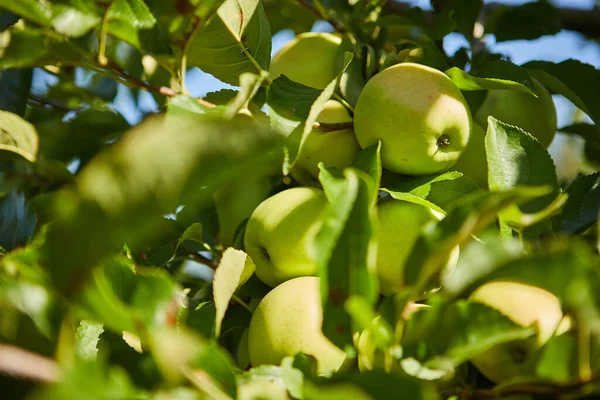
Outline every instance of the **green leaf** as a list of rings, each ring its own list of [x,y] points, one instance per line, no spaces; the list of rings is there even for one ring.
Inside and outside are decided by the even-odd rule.
[[[563,133],[571,134],[579,136],[585,140],[585,146],[584,151],[586,159],[590,162],[600,164],[600,136],[595,125],[580,123],[560,128],[559,131]]]
[[[323,217],[323,223],[316,236],[313,248],[314,258],[319,264],[324,314],[323,332],[340,348],[352,344],[350,320],[345,310],[345,301],[353,295],[361,295],[368,304],[373,304],[376,298],[377,288],[374,269],[376,260],[376,211],[372,204],[372,193],[374,182],[364,173],[353,168],[346,168],[342,174],[332,175],[329,171],[321,166],[320,179],[328,199],[329,205]]]
[[[310,31],[317,18],[310,10],[295,1],[285,0],[262,0],[263,4],[271,26],[273,36],[280,31],[286,29],[292,29],[296,35],[305,32]]]
[[[221,325],[230,301],[238,287],[242,286],[255,271],[255,266],[252,260],[245,252],[231,248],[225,250],[217,268],[213,280],[213,295],[216,309],[215,326],[215,336],[219,337],[221,333]]]
[[[239,78],[239,83],[240,89],[235,97],[230,101],[228,110],[223,114],[227,118],[233,118],[256,94],[264,82],[269,76],[266,74],[257,75],[252,73],[247,72],[241,74]]]
[[[376,143],[360,151],[352,165],[359,170],[363,171],[371,178],[374,183],[372,197],[373,195],[373,202],[376,202],[379,194],[379,188],[381,185],[382,170],[381,157],[381,142]]]
[[[211,198],[211,194],[217,187],[241,174],[252,176],[255,166],[267,164],[280,158],[280,139],[272,132],[262,130],[255,126],[232,121],[214,120],[199,116],[190,118],[173,117],[165,119],[158,117],[148,119],[90,162],[78,176],[74,187],[55,193],[52,207],[56,220],[49,231],[46,246],[48,257],[48,267],[59,286],[64,289],[77,283],[86,270],[112,252],[121,248],[125,242],[134,248],[157,236],[163,215],[173,212],[181,204],[200,210]]]
[[[380,189],[383,191],[389,193],[392,198],[399,200],[421,205],[425,207],[434,210],[444,216],[447,212],[435,204],[423,198],[410,193],[391,191],[387,189]]]
[[[187,66],[195,66],[212,75],[224,82],[233,85],[237,85],[241,73],[248,72],[258,74],[269,69],[271,48],[271,30],[262,3],[257,0],[226,0],[206,25],[195,30],[186,46]]]
[[[431,307],[424,311],[413,315],[407,325],[403,342],[408,351],[420,342],[427,347],[426,365],[435,366],[439,361],[450,362],[453,366],[457,366],[496,345],[519,339],[525,339],[535,334],[535,329],[531,327],[524,327],[516,324],[508,317],[497,310],[480,303],[473,303],[463,300],[450,303],[443,302],[438,300],[432,302]]]
[[[159,233],[153,240],[144,241],[144,243],[134,243],[129,246],[130,250],[132,256],[138,264],[152,266],[161,267],[171,260],[177,249],[181,239],[183,228],[178,222],[168,218],[165,218],[158,224],[157,229]]]
[[[107,32],[119,38],[145,53],[160,55],[171,55],[171,49],[166,32],[143,0],[114,0],[107,11],[105,18]]]
[[[464,91],[489,90],[515,90],[536,96],[533,90],[533,81],[525,70],[507,61],[495,61],[485,64],[484,68],[479,72],[479,76],[475,76],[471,75],[457,67],[450,68],[445,72],[456,85],[460,89]]]
[[[553,223],[556,230],[566,234],[582,233],[598,221],[600,213],[600,171],[596,173],[579,177],[565,190],[569,197],[563,209],[561,214],[555,217]]]
[[[34,231],[37,221],[36,213],[30,205],[25,200],[24,194],[12,191],[8,194],[0,197],[0,247],[6,250],[11,250],[26,245]]]
[[[570,59],[557,64],[545,61],[533,61],[523,65],[533,77],[537,79],[552,91],[564,96],[576,106],[586,113],[596,124],[596,128],[600,133],[600,92],[594,89],[600,85],[600,71],[593,66],[579,61]]]
[[[434,282],[438,279],[456,246],[462,246],[471,239],[471,235],[476,235],[493,222],[499,212],[510,206],[549,194],[549,188],[519,187],[511,190],[491,193],[482,191],[467,196],[442,219],[439,223],[424,230],[415,245],[407,261],[405,272],[405,280],[408,285],[413,285],[413,294],[418,296]]]
[[[51,26],[52,11],[52,7],[47,1],[31,0],[14,1],[6,0],[0,0],[0,8],[3,8],[43,26]]]
[[[450,13],[451,17],[456,23],[456,30],[463,34],[468,41],[473,41],[473,36],[474,26],[481,11],[483,6],[483,0],[470,0],[466,1],[462,0],[450,0],[443,3],[443,11]]]
[[[385,190],[397,199],[402,196],[402,199],[408,201],[406,194],[409,194],[428,201],[425,203],[420,203],[438,211],[451,209],[463,196],[481,191],[478,187],[471,179],[456,171],[451,171],[436,175],[432,175],[421,177],[410,177],[393,174],[384,175],[382,186],[382,190]],[[436,207],[432,207],[430,203],[433,203]],[[399,195],[404,192],[406,195]]]
[[[559,10],[551,4],[546,2],[533,2],[524,4],[514,8],[510,8],[505,12],[500,11],[501,15],[495,18],[491,27],[487,24],[489,33],[494,33],[497,42],[513,40],[533,40],[545,35],[553,35],[559,32],[562,27]]]
[[[517,127],[502,122],[492,117],[488,117],[488,128],[485,140],[486,151],[488,163],[488,178],[490,190],[495,191],[507,190],[520,186],[546,186],[552,188],[552,194],[518,206],[522,212],[531,214],[541,211],[555,200],[559,191],[555,166],[549,153],[533,136]]]
[[[355,373],[345,377],[347,382],[353,383],[362,389],[374,400],[384,400],[389,399],[391,393],[400,394],[407,399],[416,400],[432,400],[438,397],[433,393],[433,388],[420,380],[398,374],[390,374],[383,371],[366,371],[359,374]]]
[[[8,111],[20,116],[24,116],[26,109],[27,102],[32,81],[32,69],[10,69],[0,71],[0,110]]]
[[[97,359],[98,347],[98,343],[101,335],[104,331],[103,324],[84,320],[80,322],[80,323],[75,336],[76,341],[75,348],[78,358],[88,361],[93,361]]]
[[[31,28],[20,29],[15,27],[11,27],[0,34],[0,68],[26,68],[38,66],[62,64],[60,65],[76,65],[83,64],[84,60],[74,43],[68,39],[53,32],[46,30]]]
[[[285,358],[280,366],[265,365],[251,369],[237,376],[238,390],[238,394],[239,398],[248,399],[253,399],[265,396],[270,399],[277,400],[287,397],[288,392],[294,398],[303,398],[303,393],[304,377],[301,371],[293,367],[291,358]]]
[[[12,154],[18,155],[31,162],[35,162],[37,157],[38,145],[38,136],[35,127],[25,120],[17,115],[10,112],[0,111],[0,155],[5,156]]]
[[[52,8],[52,27],[59,33],[69,37],[78,38],[83,36],[96,26],[100,24],[101,18],[93,12],[85,11],[62,4],[54,4]]]

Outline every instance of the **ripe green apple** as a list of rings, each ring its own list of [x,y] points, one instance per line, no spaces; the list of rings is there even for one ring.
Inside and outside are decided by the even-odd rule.
[[[325,132],[314,130],[310,132],[299,154],[295,165],[291,172],[292,176],[300,183],[307,186],[320,186],[318,179],[319,172],[318,163],[323,162],[325,166],[334,166],[339,168],[343,168],[351,165],[360,150],[356,137],[352,128],[348,128],[335,131]],[[344,106],[340,103],[334,100],[327,101],[323,110],[318,117],[318,122],[327,123],[335,123],[352,122],[352,118]]]
[[[329,374],[337,370],[345,360],[345,353],[326,338],[322,331],[323,314],[320,291],[320,279],[316,277],[299,277],[287,281],[273,289],[263,298],[253,315],[250,324],[248,336],[248,342],[250,361],[253,367],[265,364],[279,365],[284,357],[296,355],[301,352],[315,357],[317,361],[319,374]]]
[[[245,234],[245,249],[256,265],[256,274],[264,283],[273,287],[289,279],[301,276],[317,275],[319,266],[310,254],[312,241],[321,224],[320,216],[327,206],[327,200],[323,191],[315,188],[298,187],[282,191],[262,202],[253,212],[247,224]]]
[[[462,173],[471,179],[480,187],[484,189],[488,189],[488,171],[485,144],[485,139],[486,131],[478,124],[474,123],[473,127],[467,147],[457,162],[452,168],[453,169]]]
[[[470,301],[482,303],[496,309],[508,317],[515,323],[522,326],[532,326],[537,329],[537,335],[527,339],[513,341],[497,345],[474,357],[470,360],[479,370],[485,376],[492,381],[499,382],[521,375],[532,373],[538,351],[554,334],[562,319],[563,315],[559,299],[551,293],[541,288],[521,283],[508,281],[492,281],[481,286],[474,291],[469,298]]]
[[[404,286],[405,264],[424,226],[431,221],[438,221],[443,217],[440,213],[422,205],[400,200],[391,200],[383,201],[378,206],[379,238],[377,256],[377,269],[380,291],[383,295],[389,295],[400,291]],[[458,247],[455,248],[445,269],[450,269],[457,260],[458,256]]]
[[[341,38],[329,33],[321,33],[307,32],[299,35],[288,43],[276,54],[271,63],[270,70],[270,76],[274,79],[282,74],[294,81],[320,90],[324,89],[338,75],[337,63],[338,51],[342,42]]]
[[[447,76],[438,70],[423,65],[408,62],[395,65],[378,73],[367,82],[359,97],[355,108],[354,127],[359,144],[363,149],[381,140],[383,144],[382,149],[382,164],[385,169],[402,174],[417,175],[431,174],[445,171],[454,165],[466,147],[470,136],[472,120],[469,108],[461,92]]]
[[[538,139],[544,147],[548,147],[551,143],[557,130],[557,112],[552,97],[546,88],[538,81],[534,79],[534,88],[539,97],[538,98],[526,93],[514,90],[489,90],[483,103],[475,114],[474,120],[483,127],[487,127],[487,117],[492,116],[503,122],[520,127]]]

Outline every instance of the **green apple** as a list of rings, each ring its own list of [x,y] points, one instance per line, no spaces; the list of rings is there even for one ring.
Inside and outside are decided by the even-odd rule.
[[[318,163],[323,162],[325,166],[334,166],[342,169],[352,164],[360,150],[356,137],[352,128],[349,128],[340,130],[325,132],[314,130],[310,132],[299,154],[296,162],[291,172],[292,176],[300,183],[307,186],[320,186],[318,179],[319,170]],[[317,120],[323,123],[337,123],[352,122],[352,118],[344,106],[340,103],[334,100],[329,100],[320,114]]]
[[[467,147],[457,162],[452,168],[453,169],[462,173],[471,179],[480,187],[484,189],[488,189],[488,171],[485,144],[485,139],[486,131],[478,124],[474,123],[473,127]]]
[[[508,281],[493,281],[485,284],[476,289],[469,298],[470,301],[481,303],[498,310],[512,320],[515,324],[528,327],[532,326],[538,331],[535,336],[527,339],[508,342],[493,347],[471,359],[472,363],[491,381],[500,382],[517,376],[531,374],[534,366],[539,349],[553,336],[563,317],[561,306],[559,299],[551,293],[541,288],[521,283]]]
[[[395,65],[378,73],[367,82],[359,97],[355,108],[354,127],[359,144],[364,148],[382,140],[382,166],[393,172],[412,175],[420,175],[444,172],[454,165],[466,147],[469,140],[472,122],[469,108],[461,92],[447,76],[438,70],[422,65],[408,62]]]
[[[256,274],[264,283],[273,287],[289,279],[301,276],[317,275],[318,271],[318,265],[311,255],[311,245],[314,237],[321,225],[320,217],[328,203],[323,191],[315,188],[298,187],[282,191],[262,202],[253,212],[247,224],[244,239],[245,249],[256,265]]]
[[[273,79],[282,74],[294,81],[320,90],[324,89],[338,75],[337,63],[338,51],[342,41],[341,37],[328,33],[320,33],[308,32],[299,35],[288,43],[276,54],[271,63],[270,70],[270,74]]]
[[[284,357],[296,355],[301,352],[315,357],[317,361],[319,374],[329,374],[337,370],[345,360],[345,353],[326,338],[322,331],[323,314],[320,291],[320,279],[316,277],[299,277],[287,281],[273,289],[263,298],[253,315],[250,324],[248,336],[248,342],[250,361],[253,367],[266,364],[279,365]]]
[[[400,291],[404,286],[405,264],[424,226],[431,221],[439,221],[442,217],[441,213],[422,205],[405,201],[391,199],[378,204],[379,238],[377,256],[377,273],[381,294],[389,295]],[[451,264],[455,263],[458,256],[458,246],[453,252],[446,268],[451,268]]]
[[[539,97],[538,98],[526,93],[514,90],[490,90],[487,94],[483,103],[475,114],[474,120],[482,126],[487,128],[487,120],[490,115],[503,122],[520,127],[538,139],[544,147],[548,147],[551,143],[557,130],[557,112],[552,97],[546,88],[538,81],[534,79],[534,88]]]

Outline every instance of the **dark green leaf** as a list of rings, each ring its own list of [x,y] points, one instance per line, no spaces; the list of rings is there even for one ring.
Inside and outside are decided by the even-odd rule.
[[[233,85],[239,85],[239,75],[244,72],[250,72],[260,74],[261,70],[268,71],[270,63],[271,43],[271,30],[262,3],[257,0],[226,0],[206,25],[195,31],[186,46],[185,52],[187,56],[188,66],[196,66],[226,83]]]
[[[596,124],[596,128],[600,133],[600,91],[596,90],[600,85],[600,71],[593,66],[579,61],[570,59],[557,64],[545,61],[533,61],[523,65],[533,77],[537,79],[552,91],[562,95],[587,114]]]
[[[18,247],[26,245],[34,231],[37,220],[35,212],[25,200],[23,193],[13,192],[0,197],[0,247],[6,250],[11,250]]]
[[[531,2],[509,9],[496,18],[492,27],[488,27],[488,31],[495,34],[496,40],[499,42],[511,40],[519,40],[524,39],[529,40],[536,39],[545,35],[553,35],[559,32],[562,27],[559,10],[551,4],[547,2]]]
[[[361,150],[353,164],[354,167],[365,172],[371,178],[374,183],[372,196],[373,198],[373,203],[377,201],[382,176],[381,153],[381,142],[378,143]]]
[[[135,243],[130,246],[130,251],[132,256],[138,264],[151,266],[162,267],[172,258],[176,251],[184,228],[177,222],[168,218],[164,218],[157,226],[158,235],[153,240],[149,240],[139,244]]]
[[[579,177],[567,188],[566,192],[569,196],[561,214],[554,218],[554,225],[556,230],[566,234],[581,233],[597,222],[600,214],[600,172]]]
[[[51,26],[52,9],[48,2],[42,2],[38,0],[24,0],[20,1],[0,0],[0,8],[8,10],[15,14],[23,17],[43,26]]]
[[[314,247],[314,255],[320,266],[321,289],[324,306],[324,318],[323,331],[340,349],[352,343],[351,336],[353,331],[350,325],[350,320],[345,310],[345,300],[354,295],[362,296],[369,305],[374,303],[377,291],[374,273],[375,263],[374,251],[376,211],[373,205],[372,193],[374,182],[364,173],[353,168],[346,168],[342,174],[333,175],[326,169],[321,167],[320,179],[329,202],[329,206],[323,217],[323,224],[316,236]]]
[[[6,70],[0,71],[0,110],[11,112],[20,116],[24,116],[32,80],[32,69],[10,69]]]
[[[449,1],[445,1],[443,5],[443,11],[450,13],[452,18],[456,23],[456,30],[463,34],[469,42],[473,39],[474,26],[483,6],[483,0],[451,0]]]

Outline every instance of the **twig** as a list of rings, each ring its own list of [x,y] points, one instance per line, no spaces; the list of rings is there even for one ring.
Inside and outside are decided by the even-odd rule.
[[[18,378],[27,379],[34,381],[49,383],[56,382],[60,378],[61,370],[57,363],[53,360],[17,347],[10,345],[0,344],[0,373]]]
[[[116,73],[121,83],[122,83],[129,87],[145,89],[147,91],[163,95],[169,97],[173,97],[179,94],[171,88],[164,86],[154,86],[143,80],[132,75],[110,59],[106,59],[106,63],[105,67]],[[208,108],[214,108],[216,105],[201,98],[197,98],[198,103]]]
[[[332,123],[328,123],[316,122],[313,125],[313,129],[315,129],[324,132],[329,132],[342,130],[347,129],[352,129],[353,127],[353,122]]]
[[[188,254],[192,259],[209,267],[214,270],[216,270],[218,266],[218,263],[214,260],[212,260],[198,253],[193,252],[189,252]]]
[[[72,111],[80,111],[80,108],[73,108],[62,102],[56,100],[43,97],[33,94],[29,94],[29,99],[39,105],[47,105],[53,108],[69,112]]]
[[[307,0],[298,0],[298,3],[309,10],[319,18],[324,20],[329,23],[333,26],[335,30],[343,34],[346,30],[343,26],[333,19],[326,15],[322,13],[313,5]]]

